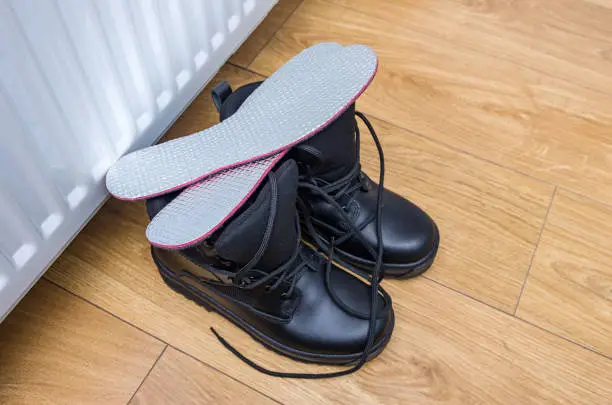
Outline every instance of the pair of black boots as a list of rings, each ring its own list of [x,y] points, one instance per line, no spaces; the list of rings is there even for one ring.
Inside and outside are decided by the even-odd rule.
[[[436,225],[426,213],[410,202],[369,179],[361,170],[359,159],[359,130],[356,117],[361,118],[374,137],[381,155],[381,174],[384,170],[380,145],[368,120],[355,109],[354,103],[326,128],[309,140],[294,147],[270,173],[257,191],[223,227],[197,246],[179,250],[152,249],[152,256],[165,282],[171,287],[209,310],[219,312],[268,348],[297,360],[324,364],[353,365],[349,369],[323,374],[284,373],[264,369],[242,355],[213,330],[221,342],[244,361],[261,371],[274,376],[307,378],[330,377],[351,373],[381,352],[389,341],[394,325],[394,316],[389,295],[378,285],[382,277],[409,278],[423,273],[432,263],[437,251],[439,237]],[[220,83],[212,93],[222,121],[235,113],[260,83],[246,85],[233,92],[227,83]],[[178,192],[147,200],[147,210],[151,218],[176,196]],[[335,263],[370,280],[370,284],[339,267]]]

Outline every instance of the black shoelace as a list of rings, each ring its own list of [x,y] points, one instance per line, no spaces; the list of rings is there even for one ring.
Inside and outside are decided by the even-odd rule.
[[[363,314],[351,308],[340,299],[331,287],[331,271],[333,264],[334,250],[337,243],[333,237],[329,249],[324,247],[327,258],[325,279],[328,291],[335,302],[351,315],[368,320],[368,331],[365,344],[360,359],[351,367],[341,371],[325,373],[294,373],[273,371],[265,368],[246,357],[230,344],[212,326],[211,329],[222,345],[249,366],[267,375],[286,378],[315,379],[329,378],[342,376],[356,372],[367,362],[374,347],[375,334],[374,332],[377,319],[386,316],[391,307],[391,297],[380,287],[383,251],[382,240],[382,192],[384,185],[384,156],[380,142],[367,118],[360,113],[355,113],[365,122],[373,137],[380,157],[380,172],[375,220],[378,244],[376,252],[371,252],[376,260],[372,275],[370,287],[370,309],[369,314]],[[317,268],[304,254],[300,246],[301,241],[299,220],[296,215],[296,224],[298,235],[295,251],[290,260],[270,273],[255,270],[254,267],[264,254],[273,230],[278,194],[276,179],[272,173],[269,177],[272,191],[272,199],[267,227],[256,255],[244,266],[237,272],[235,280],[239,280],[241,288],[253,288],[275,280],[268,288],[272,290],[279,287],[285,281],[290,281],[290,288],[284,293],[287,297],[292,293],[300,274],[308,268],[313,270]],[[338,202],[329,194],[329,190],[313,185],[312,191],[317,192],[345,216],[345,220],[348,224],[352,223]],[[333,186],[335,191],[351,192],[353,185],[353,179],[346,178],[346,184]],[[379,312],[378,303],[379,294],[388,305],[384,310]],[[360,235],[361,229],[357,229],[353,224],[351,235]],[[250,282],[242,283],[243,277],[250,277]],[[262,275],[260,277],[253,277],[253,273]],[[365,240],[361,239],[363,244],[367,247]],[[360,173],[359,166],[356,174]]]
[[[355,122],[355,164],[347,174],[332,182],[311,175],[309,166],[304,169],[308,172],[300,177],[299,187],[319,197],[332,206],[341,217],[346,229],[341,229],[311,216],[307,205],[302,198],[298,199],[301,213],[309,235],[313,238],[316,245],[328,256],[333,253],[337,246],[350,239],[356,237],[370,255],[375,262],[379,259],[380,253],[372,248],[363,237],[361,231],[373,221],[377,219],[377,241],[381,240],[378,228],[381,221],[380,207],[383,187],[381,183],[384,179],[384,158],[381,145],[375,130],[367,118],[361,112],[355,111],[355,115],[361,119],[369,130],[378,150],[380,161],[380,179],[377,189],[378,194],[376,213],[367,218],[357,226],[349,215],[346,209],[355,197],[356,193],[365,186],[364,182],[365,178],[361,170],[360,157],[360,134],[357,122]],[[320,226],[337,235],[327,240],[316,228],[315,224]],[[384,269],[380,268],[377,276],[381,282],[384,277]]]

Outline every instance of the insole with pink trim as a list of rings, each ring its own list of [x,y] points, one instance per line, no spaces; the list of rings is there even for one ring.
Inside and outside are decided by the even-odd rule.
[[[323,43],[308,48],[293,58],[272,75],[250,96],[233,116],[215,126],[191,135],[137,151],[122,158],[107,173],[107,187],[115,197],[128,200],[144,199],[189,186],[154,218],[147,229],[147,237],[153,245],[169,248],[180,248],[194,244],[205,238],[221,225],[243,204],[272,167],[286,152],[289,148],[315,134],[342,113],[367,87],[376,72],[377,60],[373,50],[363,45],[342,46],[334,43]]]

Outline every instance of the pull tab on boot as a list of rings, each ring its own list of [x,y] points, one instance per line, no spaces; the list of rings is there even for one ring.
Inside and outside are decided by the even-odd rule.
[[[221,108],[223,104],[227,98],[232,92],[232,88],[227,81],[222,81],[213,88],[211,92],[212,99],[214,104],[216,108],[219,113],[221,112]]]

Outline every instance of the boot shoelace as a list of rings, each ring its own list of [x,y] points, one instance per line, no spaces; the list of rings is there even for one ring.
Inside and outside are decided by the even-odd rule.
[[[312,217],[306,204],[300,197],[298,201],[308,233],[312,236],[317,246],[327,255],[332,255],[336,247],[355,236],[375,261],[379,261],[381,242],[378,251],[373,249],[364,238],[361,231],[373,221],[377,221],[376,235],[379,242],[382,233],[379,229],[381,221],[381,205],[383,185],[380,184],[384,179],[384,158],[379,139],[373,127],[367,118],[360,111],[355,111],[355,115],[361,119],[367,127],[377,147],[380,160],[380,179],[377,189],[377,206],[376,213],[368,217],[360,224],[356,226],[348,214],[346,209],[355,197],[356,193],[365,186],[360,163],[360,134],[358,126],[355,122],[355,130],[356,148],[355,152],[356,162],[349,172],[338,180],[331,182],[318,178],[310,174],[303,175],[300,179],[299,187],[306,189],[322,198],[335,209],[337,213],[341,216],[344,223],[350,230],[342,230],[327,223]],[[315,223],[330,230],[338,235],[327,241],[315,227]],[[384,269],[380,268],[378,277],[380,282],[384,277]],[[343,204],[339,203],[343,197],[348,197]]]
[[[272,234],[277,213],[278,193],[277,179],[273,174],[269,174],[268,178],[271,189],[271,197],[270,210],[267,225],[259,247],[252,259],[245,265],[235,272],[234,281],[239,287],[247,290],[251,290],[265,284],[266,286],[266,291],[270,292],[280,287],[284,281],[289,281],[290,285],[288,289],[280,295],[286,298],[291,298],[300,274],[312,266],[308,259],[299,248],[299,238],[297,239],[295,248],[289,260],[277,268],[270,272],[256,269],[255,267],[266,252]],[[298,259],[299,256],[299,263],[291,270]],[[299,233],[300,229],[299,224],[296,224]]]
[[[382,242],[382,190],[384,182],[384,157],[381,145],[374,131],[365,117],[359,113],[370,129],[376,144],[380,159],[380,173],[378,187],[377,205],[375,219],[377,240],[379,241],[375,255],[376,261],[370,285],[370,312],[366,314],[356,311],[344,303],[331,287],[331,272],[336,242],[333,237],[331,241],[331,248],[326,251],[328,257],[326,267],[325,282],[332,299],[348,313],[359,318],[368,320],[368,331],[364,348],[358,361],[350,368],[336,372],[322,373],[298,373],[280,372],[267,369],[246,357],[228,342],[211,326],[211,330],[223,346],[249,366],[267,375],[286,378],[317,379],[337,377],[346,375],[358,371],[367,361],[374,347],[375,327],[377,319],[386,317],[391,307],[391,297],[380,287],[383,249]],[[254,272],[263,275],[255,281],[252,277],[250,283],[239,283],[242,288],[254,288],[270,281],[275,280],[268,288],[272,290],[280,286],[283,281],[290,280],[290,287],[284,294],[288,297],[293,291],[301,273],[307,268],[316,269],[300,248],[301,239],[299,219],[295,218],[298,234],[295,251],[290,259],[283,265],[269,273],[253,269],[264,254],[271,236],[275,219],[278,196],[277,181],[272,173],[269,177],[272,191],[272,197],[268,224],[258,251],[251,260],[236,273],[236,280],[244,280],[243,277]],[[378,301],[379,295],[387,305],[379,314]],[[293,270],[289,270],[299,256],[301,261]],[[338,203],[330,196],[330,202],[333,200],[335,206],[346,215]],[[360,230],[351,225],[354,233],[360,234]]]

